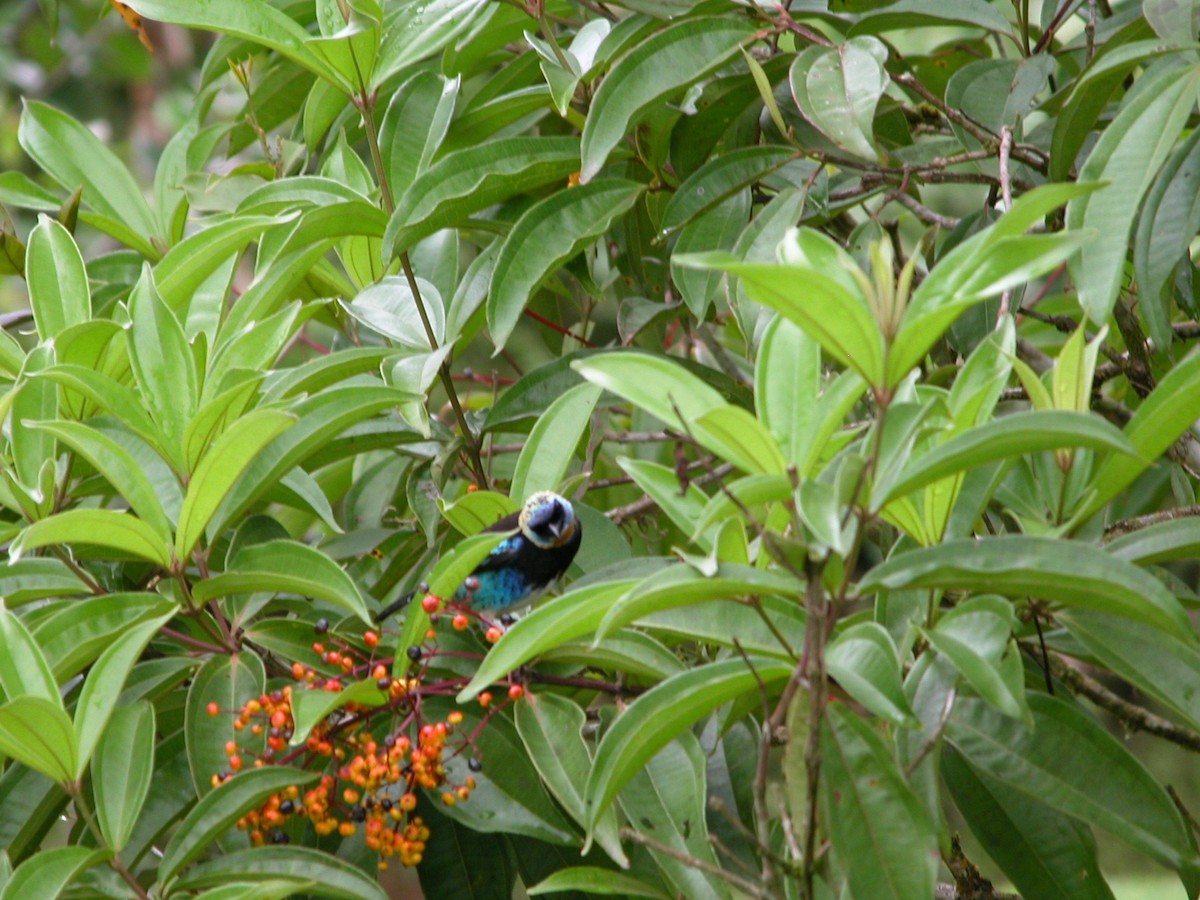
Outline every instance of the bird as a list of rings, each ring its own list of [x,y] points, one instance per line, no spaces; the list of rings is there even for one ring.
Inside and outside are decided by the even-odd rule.
[[[452,603],[469,606],[480,612],[501,613],[518,606],[539,593],[563,574],[574,559],[582,541],[582,526],[570,502],[559,494],[549,491],[540,491],[531,495],[519,511],[506,516],[484,530],[491,533],[515,531],[512,535],[502,540],[472,572],[450,599]],[[413,596],[411,592],[380,611],[376,618],[380,623],[410,602]]]

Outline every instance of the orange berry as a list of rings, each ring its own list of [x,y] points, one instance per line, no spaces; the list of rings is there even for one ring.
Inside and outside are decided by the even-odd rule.
[[[498,642],[503,635],[503,631],[498,627],[492,626],[487,629],[485,634],[485,638],[488,642],[493,644]]]
[[[452,627],[456,630],[461,631],[467,629],[470,623],[468,618],[463,612],[455,615],[452,621]]]
[[[427,594],[422,601],[422,607],[426,613],[432,614],[437,612],[441,606],[441,599],[431,594]]]
[[[417,802],[417,797],[412,792],[408,792],[401,796],[399,803],[400,808],[404,811],[410,811],[416,808]]]
[[[379,635],[373,631],[366,631],[363,636],[364,642],[367,646],[373,648],[377,646],[379,642]]]
[[[463,720],[463,712],[455,710],[448,714],[446,721],[452,725],[460,724]]]
[[[232,756],[236,754],[237,750],[237,746],[235,741],[231,740],[226,742],[224,749],[227,755]]]
[[[340,835],[344,837],[349,837],[355,834],[356,830],[355,824],[350,822],[342,822],[337,829]]]
[[[301,662],[294,662],[292,668],[292,673],[293,679],[298,681],[303,679],[305,676],[305,668]]]
[[[455,805],[457,799],[453,793],[447,791],[442,794],[441,799],[444,805],[449,806]]]
[[[484,691],[478,697],[479,706],[487,708],[491,704],[493,697],[490,692]]]
[[[215,702],[211,702],[207,704],[206,710],[207,714],[211,717],[216,717],[219,713],[219,705]]]
[[[520,700],[525,694],[525,690],[523,686],[518,684],[515,684],[509,687],[508,695],[511,700]]]
[[[232,755],[229,759],[229,766],[234,771],[239,771],[242,767],[243,762],[241,757],[237,755]]]

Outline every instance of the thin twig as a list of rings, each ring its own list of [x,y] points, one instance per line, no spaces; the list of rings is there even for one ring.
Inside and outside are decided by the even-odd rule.
[[[661,853],[686,864],[691,867],[723,879],[740,890],[754,897],[765,900],[771,896],[758,885],[707,861],[681,851],[653,839],[629,827],[623,827],[620,831],[621,837],[642,845],[655,852]]]
[[[1170,509],[1135,517],[1120,520],[1109,525],[1105,530],[1101,543],[1105,544],[1115,539],[1153,525],[1183,518],[1200,516],[1200,504]]]
[[[607,511],[605,514],[613,523],[618,525],[629,519],[637,516],[657,506],[657,501],[647,495],[639,500],[625,506]],[[720,479],[734,470],[734,465],[725,463],[698,478],[692,483],[698,485],[704,485]]]

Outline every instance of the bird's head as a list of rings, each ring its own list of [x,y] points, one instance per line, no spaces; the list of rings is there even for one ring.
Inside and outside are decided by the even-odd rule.
[[[564,545],[572,536],[577,526],[575,515],[571,503],[558,494],[546,490],[531,495],[526,501],[520,513],[518,521],[521,532],[535,545],[545,550]]]

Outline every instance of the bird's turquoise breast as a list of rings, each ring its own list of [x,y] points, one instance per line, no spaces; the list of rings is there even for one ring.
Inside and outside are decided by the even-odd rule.
[[[465,587],[460,587],[454,596],[454,600],[459,603],[469,603],[474,609],[482,611],[502,610],[519,603],[530,595],[530,587],[524,574],[512,568],[481,572],[474,576],[478,582],[478,586],[469,598]]]

